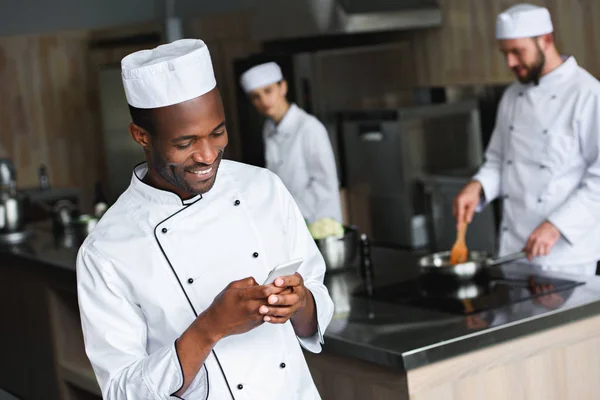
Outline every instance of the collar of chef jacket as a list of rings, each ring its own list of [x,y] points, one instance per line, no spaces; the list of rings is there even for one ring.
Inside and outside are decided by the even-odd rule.
[[[201,195],[197,195],[187,200],[183,200],[176,194],[172,192],[155,188],[143,182],[143,180],[148,171],[148,165],[144,162],[135,167],[132,175],[131,184],[132,189],[146,200],[155,204],[172,205],[185,205],[193,203],[203,197]]]
[[[568,79],[577,71],[578,65],[574,57],[571,56],[567,58],[563,57],[564,61],[562,64],[549,73],[541,77],[537,86],[532,83],[523,86],[529,91],[538,91],[542,92],[549,89],[554,90],[555,85],[559,84]]]
[[[290,107],[278,125],[273,120],[269,119],[267,121],[267,130],[266,130],[268,137],[273,137],[277,139],[281,138],[282,139],[289,136],[294,134],[297,130],[299,123],[301,119],[301,110],[295,103],[291,103]]]

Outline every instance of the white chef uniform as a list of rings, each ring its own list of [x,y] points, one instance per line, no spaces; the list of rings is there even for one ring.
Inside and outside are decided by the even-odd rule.
[[[326,128],[318,119],[303,110],[295,104],[291,104],[290,108],[278,125],[268,118],[263,127],[263,135],[265,146],[266,167],[278,175],[286,186],[296,201],[304,217],[311,223],[322,218],[332,218],[342,223],[342,214],[336,163],[330,140]],[[257,89],[284,80],[280,67],[274,61],[252,67],[241,75],[240,84],[245,92],[249,93]]]
[[[323,283],[325,264],[292,197],[278,178],[268,170],[222,160],[215,183],[209,192],[184,202],[173,193],[154,188],[141,181],[147,172],[146,163],[136,167],[129,187],[105,214],[80,248],[77,260],[78,295],[86,350],[106,400],[169,399],[183,386],[183,375],[174,342],[229,282],[251,276],[262,283],[274,266],[296,258],[305,259],[299,270],[314,298],[317,312],[318,332],[310,338],[297,338],[290,321],[283,324],[266,323],[246,333],[226,337],[218,342],[182,398],[192,400],[217,399],[320,399],[301,350],[301,345],[310,352],[320,352],[323,341],[322,335],[332,318],[333,304]],[[164,80],[172,91],[179,85],[197,86],[189,95],[214,87],[213,83],[188,82],[177,75],[180,68],[187,74],[202,74],[204,69],[190,68],[189,61],[205,63],[206,51],[163,67],[149,63],[153,80],[163,73],[170,77]],[[149,87],[138,82],[146,76],[136,71],[134,87],[124,82],[129,102],[142,105],[147,101],[160,101],[154,96],[133,96]],[[172,96],[164,91],[164,103]]]
[[[572,274],[594,275],[600,253],[600,83],[577,64],[573,57],[568,57],[558,68],[542,77],[538,85],[515,82],[506,90],[500,102],[496,124],[486,155],[486,161],[474,179],[482,183],[485,199],[482,206],[499,197],[503,198],[503,219],[501,228],[500,255],[522,251],[530,234],[546,219],[559,229],[561,236],[549,255],[535,258],[533,264],[545,270],[557,270]],[[522,17],[520,23],[513,26],[517,32],[528,20]],[[497,30],[509,38],[510,29],[504,27]],[[547,30],[547,23],[536,23],[543,30]]]
[[[269,119],[264,123],[263,133],[266,150],[265,158],[267,168],[279,176],[296,201],[304,217],[311,223],[323,218],[332,218],[342,223],[342,215],[337,172],[334,155],[327,131],[321,122],[294,104],[291,104],[290,108],[278,125]]]
[[[106,399],[166,399],[181,387],[183,379],[174,344],[176,339],[210,303],[229,282],[251,276],[261,283],[274,266],[296,258],[305,259],[299,271],[314,297],[318,316],[319,333],[308,339],[297,339],[290,322],[280,325],[266,323],[248,333],[227,337],[219,342],[185,395],[185,399],[218,399],[229,399],[228,384],[237,399],[319,399],[299,344],[313,352],[320,352],[323,333],[332,318],[333,306],[323,281],[325,264],[296,205],[280,180],[267,170],[222,160],[214,187],[206,194],[183,203],[175,194],[150,187],[141,181],[146,172],[145,164],[136,168],[130,186],[104,216],[82,246],[77,260],[78,290],[87,353],[91,361]]]

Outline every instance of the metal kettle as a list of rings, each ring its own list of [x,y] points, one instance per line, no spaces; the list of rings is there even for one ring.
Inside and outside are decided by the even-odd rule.
[[[18,232],[22,231],[24,227],[23,204],[23,198],[17,193],[16,186],[16,175],[14,166],[11,160],[7,159],[0,159],[0,234],[4,234]]]

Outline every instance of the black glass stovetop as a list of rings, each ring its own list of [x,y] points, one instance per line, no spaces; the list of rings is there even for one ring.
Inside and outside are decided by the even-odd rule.
[[[566,297],[566,293],[570,289],[585,283],[575,281],[524,274],[520,277],[513,274],[509,277],[504,276],[501,269],[494,268],[471,279],[463,282],[450,278],[423,275],[417,279],[375,288],[373,300],[393,304],[429,309],[461,315],[467,315],[513,304],[522,301],[538,298],[545,300],[553,293],[557,293],[562,297]],[[354,294],[359,297],[367,297],[365,290],[360,290]]]

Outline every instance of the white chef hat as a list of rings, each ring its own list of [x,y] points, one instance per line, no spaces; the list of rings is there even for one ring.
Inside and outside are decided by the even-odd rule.
[[[273,62],[269,62],[255,66],[251,68],[242,74],[240,81],[242,87],[245,92],[249,93],[257,89],[280,81],[284,78],[281,69],[277,63]]]
[[[204,95],[216,87],[216,82],[210,55],[208,48],[202,40],[190,39],[182,39],[148,50],[144,50],[133,53],[122,59],[121,63],[123,84],[127,100],[130,105],[137,108],[147,109],[163,107],[183,102]]]
[[[534,37],[554,32],[550,14],[547,8],[524,3],[512,6],[498,15],[496,25],[496,39],[512,39]]]

